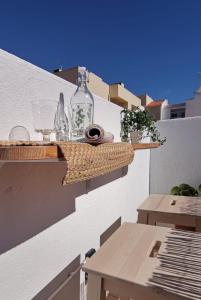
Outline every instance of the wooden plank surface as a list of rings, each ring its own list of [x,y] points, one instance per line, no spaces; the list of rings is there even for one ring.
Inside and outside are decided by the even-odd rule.
[[[0,149],[0,160],[37,160],[48,159],[59,158],[60,154],[57,146],[51,146],[53,145],[49,146],[1,146]]]
[[[197,250],[201,243],[201,234],[174,230],[167,228],[131,223],[124,223],[103,246],[99,249],[95,255],[90,258],[84,266],[83,270],[96,276],[100,276],[105,281],[104,285],[112,293],[117,291],[117,295],[125,295],[129,298],[142,299],[162,300],[167,299],[177,300],[182,299],[200,299],[201,295],[201,278],[200,274],[201,268],[201,255]],[[192,267],[196,274],[192,276]],[[143,292],[147,297],[142,297]],[[165,266],[162,262],[165,261]]]
[[[137,210],[140,211],[145,211],[150,213],[151,212],[176,214],[185,215],[192,215],[201,216],[201,197],[176,196],[172,195],[158,194],[152,194],[147,198]]]
[[[153,248],[154,241],[163,240],[165,236],[170,230],[169,228],[157,227],[147,225],[130,223],[124,223],[112,236],[98,251],[95,255],[91,257],[83,267],[83,271],[95,273],[103,276],[110,277],[123,280],[132,283],[134,283],[138,273],[144,260],[149,254],[151,250],[151,245]]]
[[[153,142],[155,143],[140,143],[132,144],[132,146],[134,150],[138,150],[149,149],[156,148],[160,147],[160,143]]]

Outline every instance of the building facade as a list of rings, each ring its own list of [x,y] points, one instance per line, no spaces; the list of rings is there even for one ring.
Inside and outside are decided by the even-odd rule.
[[[155,100],[148,95],[149,94],[146,94],[138,96],[141,100],[142,106],[144,106],[145,109],[149,111],[152,116],[153,116],[154,120],[159,121],[157,120],[167,119],[168,117],[167,111],[168,101],[167,99],[163,99]]]
[[[101,97],[106,100],[109,100],[109,85],[102,80],[102,78],[91,72],[89,72],[89,80],[87,83],[87,85],[90,91]],[[74,84],[77,84],[78,73],[79,71],[79,66],[77,66],[75,67],[63,70],[62,69],[58,69],[54,70],[54,74]]]
[[[186,117],[188,117],[201,116],[201,87],[199,88],[198,88],[193,99],[190,99],[186,101]]]
[[[141,106],[141,99],[133,94],[132,92],[125,88],[124,84],[122,82],[113,84],[110,85],[105,82],[98,76],[92,72],[89,72],[89,81],[87,84],[88,87],[91,92],[99,96],[108,101],[110,101],[121,107],[130,109],[134,109],[139,106]],[[58,69],[54,70],[54,74],[74,84],[77,84],[78,73],[79,71],[79,66],[68,69],[62,70],[63,69]]]
[[[124,84],[120,82],[121,83],[116,83],[109,86],[109,95],[110,101],[118,105],[128,109],[133,110],[140,106],[141,106],[141,99],[125,88]]]
[[[181,103],[169,105],[169,117],[170,119],[181,118],[185,118],[186,108],[186,103],[184,102],[185,103]]]
[[[137,96],[126,88],[122,82],[111,84],[106,83],[103,79],[92,72],[89,72],[89,82],[86,83],[90,91],[105,100],[112,102],[117,105],[123,108],[127,108],[134,111],[137,107],[144,106],[152,115],[155,120],[171,119],[197,116],[201,116],[201,86],[195,93],[195,98],[189,99],[182,103],[172,104],[168,103],[168,99],[162,99],[156,100],[151,97],[147,94],[139,95]],[[74,84],[77,84],[78,73],[79,71],[79,66],[67,69],[56,69],[53,73],[57,76],[62,78]]]
[[[185,102],[181,103],[174,104],[170,104],[167,106],[166,115],[166,119],[184,118],[189,117],[201,116],[201,87],[196,90],[195,95],[194,97],[186,100]]]
[[[152,115],[153,117],[156,121],[159,120],[167,119],[167,114],[168,100],[164,99],[159,99],[161,100],[155,100],[147,104],[145,107]]]

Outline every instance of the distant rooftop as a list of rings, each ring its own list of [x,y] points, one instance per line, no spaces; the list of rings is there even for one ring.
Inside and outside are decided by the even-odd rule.
[[[171,107],[183,107],[187,104],[184,102],[182,103],[171,104]]]
[[[146,105],[146,107],[157,107],[162,105],[162,103],[166,100],[162,99],[164,100],[156,100],[151,102]]]

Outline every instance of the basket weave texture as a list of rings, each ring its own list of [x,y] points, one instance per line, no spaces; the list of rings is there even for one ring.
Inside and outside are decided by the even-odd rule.
[[[65,177],[63,179],[63,185],[65,185],[79,182],[84,180],[88,180],[95,177],[106,174],[113,171],[128,165],[133,161],[134,155],[133,149],[131,144],[125,143],[108,143],[95,146],[83,143],[71,142],[54,142],[42,144],[41,142],[15,142],[1,141],[0,146],[10,146],[9,148],[12,146],[47,146],[56,145],[60,150],[63,156],[67,163],[67,169]],[[27,147],[19,147],[19,154],[22,150],[24,155]],[[39,156],[43,154],[41,149],[38,153]],[[27,154],[31,158],[31,154]]]

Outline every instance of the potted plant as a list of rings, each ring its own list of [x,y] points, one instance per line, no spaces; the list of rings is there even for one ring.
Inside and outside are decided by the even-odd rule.
[[[123,109],[121,112],[121,135],[122,141],[129,142],[131,139],[131,143],[138,143],[143,137],[144,136],[149,136],[153,142],[158,142],[162,145],[166,140],[166,138],[160,138],[160,134],[156,127],[155,122],[152,116],[147,110],[143,110],[139,108],[135,109],[137,110],[131,111],[127,109]]]
[[[198,187],[198,189],[197,189],[193,187],[188,184],[184,183],[181,184],[177,186],[173,186],[171,189],[170,193],[171,195],[180,196],[196,197],[201,196],[201,183]],[[184,225],[175,224],[175,229],[185,230],[189,230],[194,231],[195,229],[195,227],[184,226]]]
[[[201,183],[198,188],[199,189],[196,189],[188,184],[184,183],[183,183],[178,186],[174,186],[172,187],[170,192],[172,196],[173,195],[183,196],[198,197],[200,194],[201,196]]]

